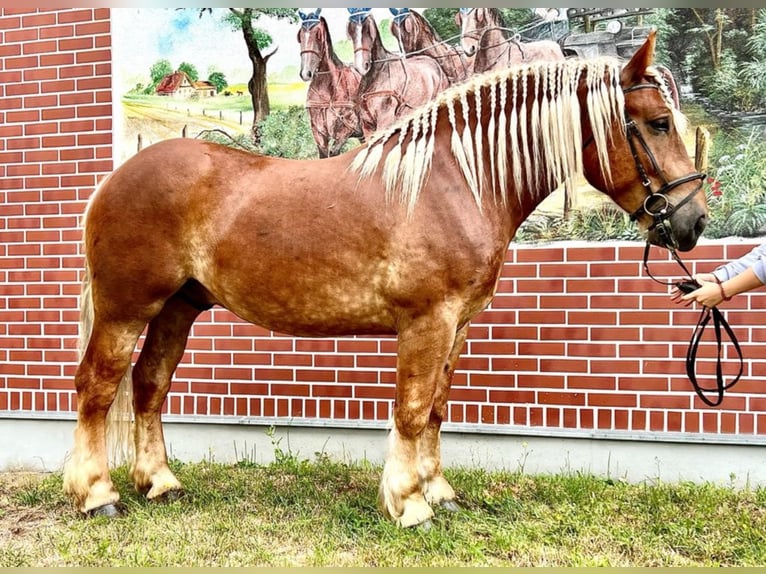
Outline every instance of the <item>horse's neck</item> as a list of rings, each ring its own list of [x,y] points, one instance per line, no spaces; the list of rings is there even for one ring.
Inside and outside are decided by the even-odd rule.
[[[418,24],[420,32],[416,37],[415,46],[415,50],[420,50],[429,53],[433,53],[439,55],[443,55],[445,52],[444,46],[433,28],[423,17],[418,19]]]
[[[506,36],[506,31],[495,28],[492,28],[485,33],[482,39],[482,44],[479,53],[477,53],[477,70],[484,71],[506,66],[510,61],[510,53],[511,42]]]
[[[386,60],[391,57],[391,53],[386,49],[383,43],[376,24],[372,25],[371,38],[372,43],[371,48],[372,65],[374,66],[377,62]]]
[[[330,76],[335,77],[339,75],[343,68],[343,63],[337,56],[332,46],[329,42],[326,42],[325,51],[322,67],[325,69],[323,71],[329,72]]]

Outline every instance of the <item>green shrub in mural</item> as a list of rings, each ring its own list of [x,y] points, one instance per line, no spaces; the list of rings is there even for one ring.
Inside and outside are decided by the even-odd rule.
[[[258,151],[267,155],[304,159],[317,157],[317,149],[312,134],[307,114],[303,107],[291,106],[286,109],[275,109],[259,124],[260,134],[260,143]]]
[[[766,144],[763,133],[753,129],[749,134],[738,131],[723,133],[715,140],[713,151],[714,155],[708,179],[708,201],[710,209],[710,222],[705,233],[707,237],[723,237],[731,235],[750,237],[766,233]]]

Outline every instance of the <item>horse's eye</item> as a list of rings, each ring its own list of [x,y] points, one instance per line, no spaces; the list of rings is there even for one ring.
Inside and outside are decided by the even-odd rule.
[[[668,132],[670,129],[670,120],[666,117],[662,117],[649,122],[650,127],[656,131],[661,132]]]

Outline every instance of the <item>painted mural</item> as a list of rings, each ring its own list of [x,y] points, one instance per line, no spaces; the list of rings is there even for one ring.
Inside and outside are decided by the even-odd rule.
[[[539,8],[535,9],[308,8],[176,9],[117,8],[112,11],[115,62],[116,156],[120,162],[154,142],[173,137],[202,137],[272,155],[320,159],[347,151],[443,90],[481,71],[533,60],[610,55],[626,58],[642,43],[651,27],[660,29],[657,59],[667,70],[668,82],[692,124],[686,140],[690,153],[699,148],[698,164],[709,174],[705,187],[722,224],[713,233],[736,235],[762,235],[766,229],[766,149],[762,137],[766,106],[766,9]],[[583,239],[638,238],[636,229],[627,219],[582,180],[573,207],[559,191],[546,200],[518,235],[520,240],[544,241],[559,238],[556,233]]]

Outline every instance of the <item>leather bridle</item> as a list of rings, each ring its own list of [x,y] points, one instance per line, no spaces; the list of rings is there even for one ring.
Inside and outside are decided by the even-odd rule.
[[[696,194],[702,190],[706,174],[699,172],[694,172],[670,181],[665,178],[655,156],[638,128],[636,121],[629,117],[626,109],[625,114],[626,135],[641,182],[647,193],[642,205],[630,215],[631,221],[636,221],[644,212],[653,218],[653,223],[648,227],[649,232],[655,229],[665,246],[674,250],[679,246],[672,234],[670,218],[673,213],[692,199]],[[695,180],[699,180],[697,187],[683,198],[679,203],[674,205],[668,198],[667,194],[674,189],[679,186]],[[638,152],[639,144],[649,161],[653,170],[661,180],[662,184],[657,190],[653,190],[651,181]],[[623,89],[623,93],[629,93],[641,89],[660,89],[659,85],[652,83],[641,83]]]
[[[642,185],[646,191],[646,196],[641,206],[630,214],[631,221],[636,221],[643,213],[652,217],[653,223],[648,227],[649,231],[656,230],[664,246],[674,252],[679,246],[672,234],[670,218],[673,213],[692,199],[696,194],[702,190],[706,174],[699,172],[694,172],[668,182],[665,178],[655,156],[638,128],[636,121],[631,118],[625,109],[625,122],[626,136],[637,171]],[[668,193],[679,186],[699,179],[699,185],[677,204],[673,204],[667,197]],[[653,170],[662,181],[662,185],[656,190],[652,190],[652,184],[638,151],[639,145],[649,160]],[[641,89],[660,89],[659,85],[652,83],[641,83],[622,89],[625,94]],[[583,149],[593,143],[594,139],[592,135],[583,143]]]

